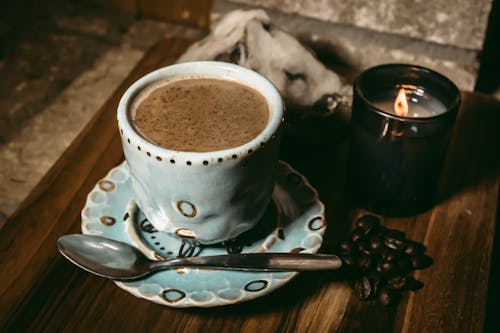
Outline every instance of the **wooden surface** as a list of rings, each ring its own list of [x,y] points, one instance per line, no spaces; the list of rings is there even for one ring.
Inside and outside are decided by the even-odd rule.
[[[404,230],[409,238],[424,242],[434,260],[434,266],[415,274],[426,285],[416,293],[406,294],[398,307],[385,307],[356,299],[348,286],[333,273],[305,273],[272,294],[250,302],[213,309],[173,309],[136,298],[119,288],[112,282],[87,273],[68,262],[56,250],[56,239],[64,234],[80,232],[80,213],[88,193],[98,180],[123,159],[115,117],[117,103],[124,90],[139,77],[156,68],[172,63],[189,44],[188,40],[176,39],[160,43],[148,53],[68,149],[0,232],[0,331],[12,332],[35,331],[120,331],[147,332],[151,331],[270,332],[400,332],[481,332],[484,322],[488,278],[498,198],[500,161],[498,150],[500,142],[500,103],[482,95],[474,94],[465,95],[441,184],[441,201],[435,208],[416,217],[387,219],[385,223],[390,227]],[[347,147],[345,140],[332,140],[328,130],[306,121],[301,136],[284,136],[282,157],[307,176],[318,190],[326,208],[328,226],[323,252],[331,251],[335,243],[347,235],[354,217],[361,212],[350,208],[345,196],[345,155]]]
[[[168,21],[175,22],[200,28],[205,28],[209,27],[210,22],[211,0],[199,0],[195,1],[175,0],[162,1],[160,0],[142,0],[138,2],[138,10],[141,16],[164,19]]]
[[[105,6],[134,13],[134,14],[138,14],[137,4],[138,0],[83,0],[81,1],[86,2]]]
[[[187,26],[191,26],[199,28],[208,28],[210,24],[210,16],[212,0],[198,0],[194,1],[178,0],[82,0],[84,1],[131,12],[135,14],[139,17],[162,19],[171,22],[179,23]]]

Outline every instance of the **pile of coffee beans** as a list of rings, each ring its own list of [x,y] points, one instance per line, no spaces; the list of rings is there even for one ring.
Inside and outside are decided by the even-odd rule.
[[[356,227],[350,234],[350,239],[340,242],[338,250],[343,261],[343,267],[346,278],[358,297],[362,300],[375,300],[384,305],[396,304],[404,290],[416,290],[421,288],[423,284],[409,275],[415,270],[426,268],[432,264],[432,258],[425,254],[425,245],[408,240],[403,232],[382,226],[378,217],[373,215],[364,215],[356,221]]]

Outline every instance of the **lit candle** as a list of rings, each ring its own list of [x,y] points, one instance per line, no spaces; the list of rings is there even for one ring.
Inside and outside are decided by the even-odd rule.
[[[348,185],[353,203],[385,215],[413,215],[430,207],[434,203],[436,186],[454,122],[460,103],[460,93],[451,81],[438,73],[422,67],[402,64],[387,64],[368,69],[357,78],[354,85],[348,172]]]
[[[432,117],[446,112],[446,106],[438,99],[433,96],[429,93],[425,92],[423,88],[410,85],[402,85],[401,89],[390,92],[386,92],[388,96],[384,99],[376,100],[372,102],[372,105],[381,110],[387,113],[403,117],[420,118]]]

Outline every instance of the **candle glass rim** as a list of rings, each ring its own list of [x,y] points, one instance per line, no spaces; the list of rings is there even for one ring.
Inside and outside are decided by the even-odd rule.
[[[363,71],[355,80],[353,86],[356,93],[372,110],[382,116],[394,119],[403,122],[412,122],[423,123],[436,120],[436,119],[447,116],[455,110],[457,111],[461,103],[461,95],[459,90],[455,83],[441,73],[423,66],[403,63],[389,63],[387,64],[383,64],[371,67]],[[374,105],[374,102],[367,98],[361,88],[360,82],[369,75],[373,75],[376,71],[386,69],[389,68],[400,68],[417,69],[435,77],[447,85],[448,85],[455,95],[453,99],[450,103],[446,103],[441,99],[435,96],[440,102],[442,102],[446,109],[444,112],[434,115],[422,117],[400,116],[381,109]]]

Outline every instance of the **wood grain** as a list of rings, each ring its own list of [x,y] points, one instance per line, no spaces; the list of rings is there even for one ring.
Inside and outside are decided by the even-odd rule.
[[[127,11],[143,18],[155,18],[177,23],[198,28],[208,28],[210,25],[210,16],[212,1],[208,0],[187,1],[183,0],[84,0],[82,1],[100,5]]]
[[[130,12],[137,14],[137,0],[82,0],[85,2],[96,4],[109,7],[118,9]]]
[[[209,28],[210,22],[211,0],[184,1],[182,0],[167,0],[163,1],[157,0],[142,0],[138,2],[138,14],[144,17],[150,17],[164,19],[168,21],[199,28]]]
[[[500,115],[500,108],[498,102],[479,94],[465,96],[463,108],[458,120],[441,183],[442,202],[434,208],[427,221],[423,240],[435,261],[433,266],[415,275],[427,285],[421,291],[410,296],[403,327],[412,332],[439,331],[468,332],[482,332],[486,302],[488,276],[493,242],[498,197],[500,166],[500,154],[498,154]]]
[[[147,72],[173,62],[192,41],[180,39],[169,39],[155,46],[142,60],[58,161],[0,232],[0,331],[12,332],[33,331],[61,332],[118,331],[131,332],[168,331],[213,332],[401,332],[481,332],[483,328],[489,268],[498,198],[500,165],[499,148],[500,103],[480,94],[466,94],[441,182],[441,199],[434,209],[414,217],[385,219],[386,226],[406,231],[408,238],[424,242],[435,261],[433,266],[415,275],[426,284],[422,290],[405,296],[399,306],[386,308],[370,302],[360,302],[335,272],[302,274],[285,286],[269,295],[250,302],[212,309],[173,309],[136,298],[116,286],[110,281],[86,273],[62,258],[56,250],[56,239],[64,234],[80,232],[80,213],[88,193],[98,180],[123,159],[115,118],[116,106],[125,89],[134,81]],[[345,196],[345,158],[348,146],[346,140],[331,140],[328,128],[306,123],[315,135],[285,134],[281,156],[309,178],[325,204],[328,228],[322,252],[331,252],[338,241],[347,236],[353,220],[364,211],[351,208]]]

